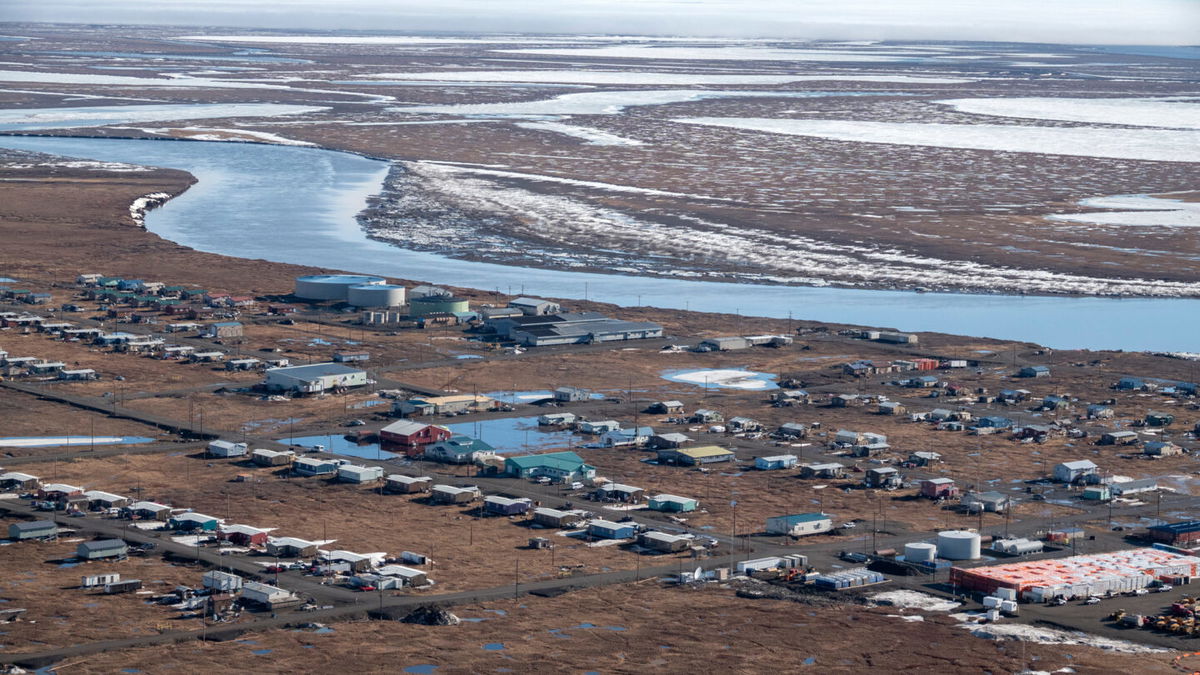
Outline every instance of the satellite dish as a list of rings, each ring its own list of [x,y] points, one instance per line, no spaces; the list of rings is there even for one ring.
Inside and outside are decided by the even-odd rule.
[[[698,566],[695,570],[694,575],[694,580],[698,581],[703,579],[704,571],[703,573],[702,567]]]

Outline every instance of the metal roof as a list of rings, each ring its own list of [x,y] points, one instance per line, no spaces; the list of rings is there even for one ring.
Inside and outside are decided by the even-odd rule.
[[[797,514],[773,517],[772,519],[784,519],[787,524],[792,525],[808,522],[815,522],[832,519],[830,515],[818,512]]]
[[[280,374],[299,379],[304,380],[333,375],[344,375],[360,373],[365,371],[336,363],[321,363],[317,364],[273,368],[266,370],[268,374]]]

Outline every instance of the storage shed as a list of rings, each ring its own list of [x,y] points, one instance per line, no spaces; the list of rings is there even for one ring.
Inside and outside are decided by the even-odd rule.
[[[394,494],[408,494],[429,492],[431,488],[431,478],[427,476],[419,477],[413,477],[397,474],[387,475],[385,482],[385,491]]]
[[[533,519],[535,523],[544,527],[559,528],[572,527],[579,524],[583,519],[580,514],[572,511],[559,510],[545,507],[542,507],[533,509]]]
[[[373,466],[365,466],[346,464],[338,467],[337,472],[337,477],[339,481],[343,482],[360,484],[369,483],[382,479],[384,472],[383,467]]]
[[[654,531],[640,533],[637,538],[638,545],[644,548],[659,552],[670,553],[686,550],[695,541],[693,535],[675,535]]]
[[[772,456],[758,457],[755,460],[755,468],[759,470],[778,470],[794,468],[798,464],[799,458],[795,455],[789,454]]]
[[[473,502],[481,496],[481,492],[478,487],[472,486],[462,487],[440,484],[432,486],[430,498],[433,503],[438,504],[463,504]]]
[[[83,560],[95,560],[126,557],[128,553],[128,546],[122,539],[102,539],[100,540],[88,541],[79,543],[76,550],[76,556]]]
[[[206,455],[211,458],[224,458],[245,456],[248,452],[248,445],[245,443],[237,443],[221,440],[214,440],[208,443],[206,451]]]
[[[8,533],[9,538],[15,540],[42,539],[55,537],[58,532],[58,527],[53,521],[45,520],[38,521],[18,522],[9,524]]]

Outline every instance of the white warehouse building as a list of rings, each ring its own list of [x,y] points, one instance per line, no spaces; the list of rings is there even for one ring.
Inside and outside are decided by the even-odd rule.
[[[320,363],[317,364],[267,369],[264,387],[271,391],[280,391],[307,394],[319,393],[335,389],[364,386],[368,383],[367,372],[336,363]]]

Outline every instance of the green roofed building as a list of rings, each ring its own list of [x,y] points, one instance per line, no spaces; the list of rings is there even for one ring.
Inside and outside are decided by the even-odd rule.
[[[505,468],[508,475],[521,478],[535,478],[543,476],[562,481],[589,480],[596,476],[596,467],[586,464],[580,456],[570,450],[550,453],[509,457],[505,459]]]

